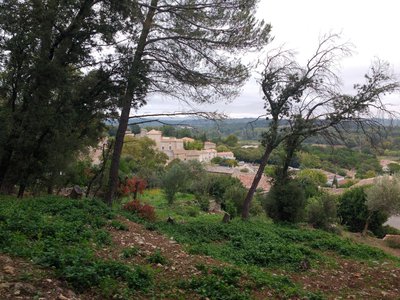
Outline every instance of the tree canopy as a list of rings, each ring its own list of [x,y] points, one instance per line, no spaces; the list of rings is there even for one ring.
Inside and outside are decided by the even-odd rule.
[[[383,128],[376,116],[385,112],[390,115],[381,99],[382,95],[398,91],[400,85],[391,73],[388,64],[379,60],[374,62],[365,77],[365,84],[355,84],[353,94],[342,93],[340,83],[336,68],[340,59],[352,53],[348,44],[340,42],[340,36],[332,34],[323,37],[320,41],[314,54],[302,65],[298,62],[292,52],[280,49],[274,54],[270,54],[265,63],[265,67],[260,82],[265,102],[265,115],[270,121],[262,138],[262,142],[265,147],[265,151],[261,159],[261,163],[245,201],[242,217],[247,220],[250,204],[271,152],[281,144],[285,145],[286,155],[283,170],[284,175],[295,152],[305,139],[316,134],[322,135],[329,139],[342,138],[342,133],[351,128],[359,128],[362,133],[370,135]]]
[[[160,93],[180,99],[184,101],[212,102],[222,98],[229,99],[238,94],[239,88],[249,76],[249,66],[244,63],[238,54],[253,50],[259,50],[267,43],[269,38],[270,26],[262,21],[258,22],[255,16],[257,0],[185,0],[173,1],[152,0],[137,3],[136,8],[139,21],[130,32],[130,39],[131,43],[127,43],[123,49],[126,59],[124,79],[125,88],[124,93],[120,95],[121,103],[121,110],[110,172],[109,190],[106,196],[106,201],[111,204],[117,184],[118,168],[124,135],[129,121],[131,107],[138,108],[146,103],[146,96],[150,93]]]
[[[38,181],[50,181],[53,176],[63,170],[67,161],[77,156],[77,152],[86,145],[96,143],[104,125],[103,120],[111,116],[116,103],[117,85],[112,79],[113,69],[108,66],[109,58],[100,56],[102,46],[114,43],[116,35],[124,26],[121,8],[112,1],[95,1],[91,0],[62,2],[54,0],[44,1],[26,1],[6,0],[0,3],[0,122],[4,125],[0,142],[0,186],[19,184],[21,196],[25,187]]]

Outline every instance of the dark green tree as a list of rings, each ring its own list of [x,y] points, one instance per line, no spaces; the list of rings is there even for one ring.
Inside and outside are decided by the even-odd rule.
[[[281,222],[288,222],[295,223],[303,220],[305,216],[306,197],[304,189],[301,183],[297,180],[287,178],[275,182],[265,199],[264,206],[267,213],[274,221]]]
[[[133,134],[140,134],[141,130],[140,126],[136,124],[132,124],[134,125],[130,125],[130,129]]]
[[[347,226],[350,231],[355,232],[362,232],[366,225],[368,220],[368,228],[376,235],[382,237],[384,234],[382,224],[387,221],[388,216],[384,212],[376,211],[372,211],[371,215],[367,205],[366,191],[365,193],[365,189],[369,187],[357,187],[351,189],[346,192],[339,198],[338,215],[341,219],[342,224]]]
[[[236,136],[232,134],[230,135],[224,139],[224,144],[225,144],[230,147],[235,147],[237,145],[238,141],[238,140],[237,136]]]
[[[100,55],[94,56],[94,52],[101,54],[101,47],[114,44],[116,33],[123,29],[128,0],[119,2],[89,0],[60,2],[56,0],[42,1],[24,0],[26,1],[6,0],[0,3],[0,89],[0,123],[5,124],[0,143],[0,186],[19,184],[20,188],[19,196],[23,195],[25,187],[35,182],[51,178],[60,171],[67,160],[77,156],[77,151],[85,145],[95,142],[102,130],[102,121],[113,111],[115,90],[113,75],[115,70],[111,60]]]

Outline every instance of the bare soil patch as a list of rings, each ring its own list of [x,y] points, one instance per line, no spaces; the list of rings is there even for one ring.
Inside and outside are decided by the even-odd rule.
[[[18,258],[8,256],[0,253],[0,299],[31,299],[52,300],[56,299],[61,300],[66,300],[91,299],[90,295],[76,295],[64,282],[54,279],[54,275],[51,271],[40,268],[31,263]]]

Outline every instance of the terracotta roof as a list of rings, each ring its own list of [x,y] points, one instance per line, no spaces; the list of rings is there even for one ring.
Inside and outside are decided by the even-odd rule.
[[[254,179],[255,175],[256,174],[234,174],[233,177],[235,177],[239,179],[246,188],[250,188]],[[263,176],[260,181],[258,185],[258,188],[263,190],[263,191],[267,192],[270,190],[271,186],[270,182],[270,178]]]

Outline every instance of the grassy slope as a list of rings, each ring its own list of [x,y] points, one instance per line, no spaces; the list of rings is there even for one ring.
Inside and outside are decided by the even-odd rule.
[[[202,273],[190,279],[169,283],[192,294],[213,299],[248,299],[252,297],[263,299],[268,295],[272,297],[306,297],[312,299],[323,298],[323,295],[304,291],[302,286],[293,282],[290,278],[311,269],[323,271],[336,268],[340,259],[371,264],[399,266],[399,260],[388,256],[381,251],[318,230],[302,229],[297,227],[275,225],[263,218],[256,219],[246,222],[235,220],[229,224],[221,224],[221,215],[211,215],[200,212],[193,202],[193,196],[180,194],[174,206],[168,206],[159,190],[147,191],[143,199],[155,206],[159,220],[154,224],[141,221],[147,228],[165,233],[184,245],[189,253],[205,254],[228,263],[232,266],[213,268],[200,265],[195,267]],[[100,202],[73,200],[55,197],[44,197],[22,200],[0,197],[0,251],[33,260],[37,265],[54,268],[57,277],[68,282],[76,291],[94,290],[95,294],[105,298],[117,291],[122,298],[135,298],[136,293],[152,294],[160,292],[153,283],[154,271],[147,265],[143,266],[126,264],[120,261],[100,259],[95,254],[98,249],[106,247],[113,248],[108,227],[124,229],[114,218],[115,214]],[[170,215],[177,221],[173,226],[164,221]],[[272,294],[261,294],[264,289],[272,291]],[[135,221],[138,217],[123,213]],[[253,294],[255,290],[262,291],[260,295]]]
[[[114,214],[102,202],[96,201],[73,200],[57,197],[40,197],[33,199],[28,198],[23,200],[0,197],[0,251],[6,253],[28,259],[41,266],[54,269],[57,277],[68,282],[76,291],[84,291],[94,287],[106,292],[111,288],[117,288],[123,291],[122,294],[127,295],[133,294],[136,290],[145,289],[151,285],[151,274],[140,267],[134,268],[115,261],[109,261],[96,258],[95,253],[96,249],[111,243],[111,238],[104,225],[111,224]]]

